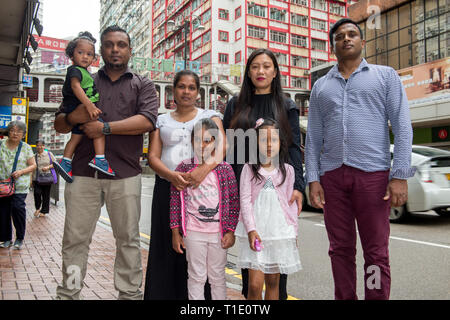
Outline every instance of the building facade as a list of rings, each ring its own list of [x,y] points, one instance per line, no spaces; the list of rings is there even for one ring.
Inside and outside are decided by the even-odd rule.
[[[332,24],[346,15],[350,1],[322,0],[256,0],[252,1],[236,0],[215,1],[211,0],[153,0],[152,7],[151,30],[153,31],[151,40],[152,58],[180,60],[184,60],[186,51],[187,60],[200,62],[201,80],[205,82],[213,82],[221,80],[228,80],[236,84],[240,84],[245,62],[252,51],[258,48],[268,48],[275,52],[281,70],[283,87],[290,88],[310,89],[309,68],[335,60],[329,49],[328,40],[328,32]],[[163,72],[153,72],[152,77],[156,79],[165,79],[170,75]],[[188,37],[185,41],[186,21],[188,21]]]

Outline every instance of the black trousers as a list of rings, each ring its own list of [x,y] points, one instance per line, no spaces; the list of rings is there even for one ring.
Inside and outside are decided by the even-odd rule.
[[[35,181],[33,182],[34,198],[35,206],[36,210],[40,209],[41,213],[46,214],[50,213],[49,212],[50,200],[50,194],[51,184],[47,185],[43,185],[39,184]]]
[[[0,198],[0,242],[12,240],[12,221],[16,230],[16,240],[23,240],[25,235],[26,225],[26,213],[25,200],[28,194],[15,194],[9,197],[4,197]]]
[[[185,253],[181,254],[176,253],[172,248],[172,232],[170,228],[169,216],[170,196],[170,183],[155,174],[155,185],[153,194],[151,224],[151,235],[148,260],[145,283],[144,300],[188,300],[187,279],[187,263]]]

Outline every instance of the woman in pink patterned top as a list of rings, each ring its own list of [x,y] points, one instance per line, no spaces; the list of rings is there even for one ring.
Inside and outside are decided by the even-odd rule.
[[[238,222],[239,210],[239,201],[237,183],[231,166],[227,162],[223,162],[211,171],[196,189],[189,187],[179,192],[172,184],[171,189],[170,212],[170,226],[172,230],[172,237],[173,249],[178,253],[183,254],[182,248],[186,249],[186,256],[188,263],[188,294],[190,300],[204,300],[204,287],[207,277],[211,287],[211,295],[213,300],[226,300],[225,265],[227,261],[227,249],[234,245],[235,240],[234,231]],[[206,118],[197,122],[192,133],[192,141],[194,148],[194,158],[182,161],[175,170],[184,173],[192,171],[201,163],[207,162],[213,158],[214,150],[217,146],[215,142],[219,129],[213,120]]]

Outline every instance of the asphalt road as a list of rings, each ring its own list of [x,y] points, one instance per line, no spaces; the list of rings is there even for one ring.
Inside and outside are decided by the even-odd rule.
[[[414,213],[407,223],[399,224],[391,224],[390,251],[391,277],[391,299],[405,300],[416,299],[446,300],[450,299],[450,217],[441,217],[431,211],[427,213]],[[299,218],[299,251],[303,269],[297,273],[288,277],[288,293],[292,299],[319,300],[334,299],[334,288],[328,251],[329,244],[323,220],[323,214],[319,212],[303,211]],[[154,180],[154,176],[143,176],[142,207],[140,225],[143,246],[148,247],[150,232],[151,206]],[[227,282],[238,289],[241,283],[240,272],[235,266],[239,248],[238,240],[236,245],[228,251]],[[364,299],[363,276],[363,263],[362,250],[358,239],[357,255],[358,277],[358,295],[359,299]],[[107,212],[103,206],[100,222],[108,224]]]

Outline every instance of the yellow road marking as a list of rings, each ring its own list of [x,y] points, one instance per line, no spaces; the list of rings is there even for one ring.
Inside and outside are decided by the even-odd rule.
[[[229,268],[225,268],[225,272],[230,275],[241,280],[242,280],[242,275],[240,274],[234,270]],[[287,300],[301,300],[298,298],[294,297],[290,295],[289,294]],[[140,232],[140,235],[145,238],[149,240],[150,238],[150,236],[146,234]],[[110,223],[110,219],[102,216],[100,216],[100,219]],[[263,290],[265,290],[265,284],[263,287]]]

